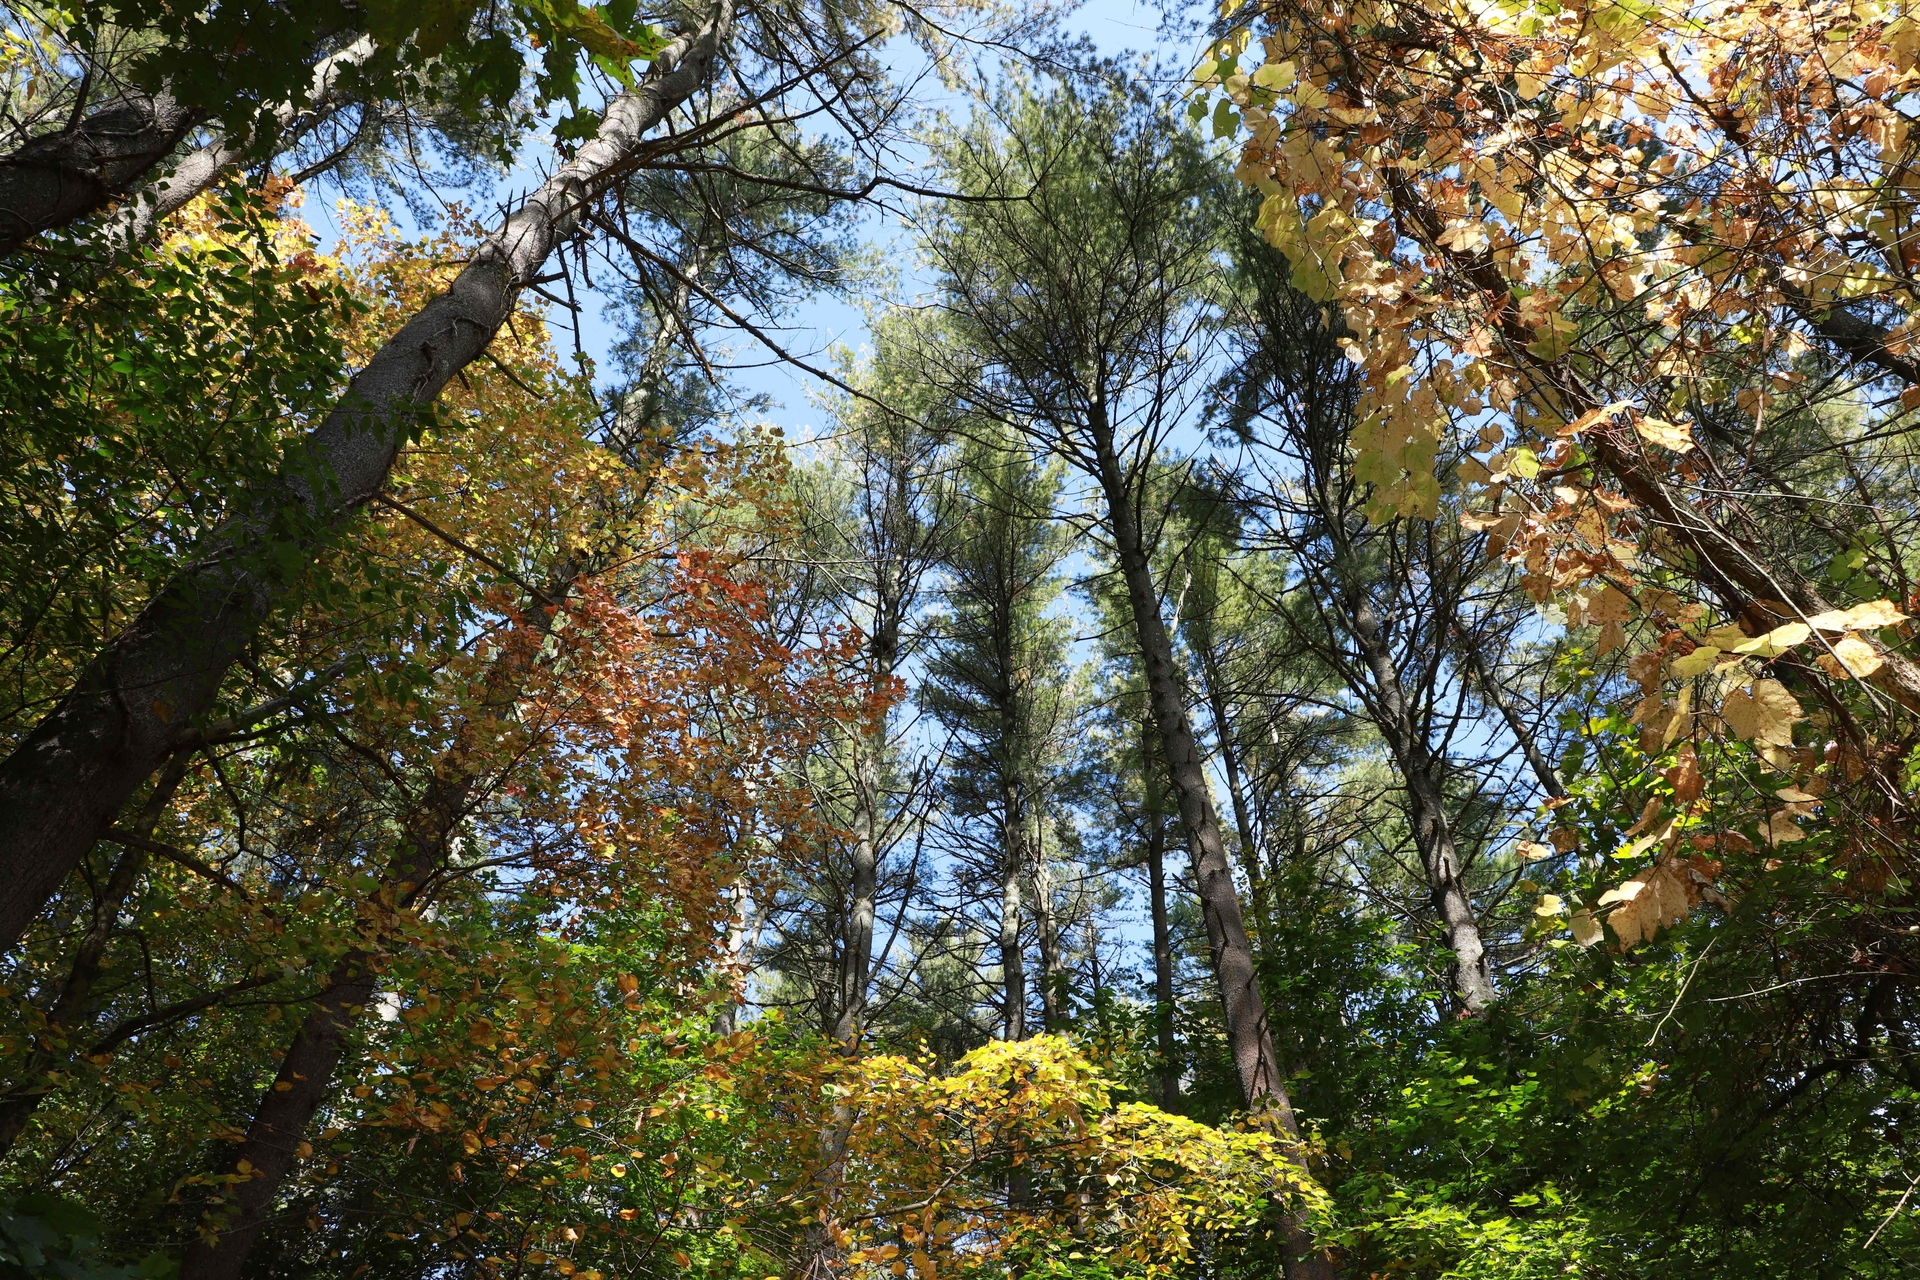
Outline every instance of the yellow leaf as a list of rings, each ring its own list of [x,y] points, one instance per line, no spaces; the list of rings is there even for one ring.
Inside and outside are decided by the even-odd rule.
[[[1755,682],[1752,692],[1752,701],[1756,709],[1756,731],[1754,735],[1758,740],[1784,747],[1792,745],[1792,725],[1804,717],[1804,713],[1794,696],[1775,680],[1763,679]]]
[[[1842,610],[1830,610],[1808,619],[1808,625],[1818,630],[1831,632],[1873,630],[1895,625],[1907,620],[1908,616],[1899,610],[1890,600],[1883,599]]]
[[[1744,642],[1749,638],[1744,630],[1738,625],[1728,624],[1713,628],[1705,634],[1705,642],[1723,650],[1731,649],[1735,646]]]
[[[1689,678],[1703,674],[1711,669],[1719,657],[1722,651],[1711,645],[1702,644],[1691,653],[1676,659],[1670,665],[1671,674],[1678,678]]]
[[[1857,635],[1848,634],[1834,644],[1832,654],[1819,656],[1832,659],[1849,675],[1863,678],[1873,675],[1884,665],[1884,659],[1871,645]]]
[[[1685,452],[1693,448],[1688,427],[1684,424],[1677,424],[1653,417],[1635,417],[1635,428],[1642,438],[1652,444],[1678,452]]]
[[[1556,435],[1564,437],[1574,435],[1584,431],[1605,419],[1611,418],[1618,413],[1631,407],[1631,401],[1617,401],[1588,411],[1572,422],[1556,431]]]
[[[1595,623],[1624,622],[1632,616],[1631,600],[1613,585],[1608,585],[1588,604],[1588,616]]]
[[[1769,845],[1776,846],[1804,839],[1806,834],[1798,825],[1793,814],[1785,809],[1770,816],[1761,827],[1761,834]]]
[[[1274,63],[1267,63],[1258,68],[1251,77],[1251,83],[1259,87],[1277,92],[1285,90],[1295,81],[1297,74],[1294,64],[1289,61]]]
[[[1602,931],[1590,911],[1583,909],[1572,914],[1570,926],[1574,941],[1582,948],[1590,947],[1601,939]]]
[[[1733,653],[1764,658],[1774,657],[1805,641],[1812,633],[1806,623],[1790,622],[1774,629],[1763,635],[1732,646]]]
[[[1548,893],[1542,895],[1535,909],[1535,915],[1542,917],[1551,917],[1558,916],[1564,909],[1563,899],[1557,895]]]
[[[1758,730],[1758,713],[1752,697],[1744,690],[1737,689],[1726,695],[1720,710],[1720,715],[1731,733],[1739,740],[1751,740]]]

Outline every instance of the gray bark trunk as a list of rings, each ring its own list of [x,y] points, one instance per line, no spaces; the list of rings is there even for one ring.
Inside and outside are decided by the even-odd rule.
[[[0,159],[0,254],[11,254],[40,232],[68,225],[98,211],[139,182],[174,150],[197,123],[197,117],[163,90],[150,94],[136,90],[120,96],[66,128],[39,136]]]
[[[1066,1018],[1063,1003],[1065,980],[1058,918],[1054,901],[1043,814],[1037,805],[1032,815],[1034,835],[1031,846],[1034,911],[1041,969],[1040,982],[1042,1026],[1047,1033],[1056,1033],[1066,1030]]]
[[[449,380],[484,350],[509,315],[523,285],[577,223],[584,205],[617,178],[651,128],[699,86],[732,18],[733,0],[720,0],[702,27],[669,45],[641,84],[610,102],[599,133],[527,199],[483,245],[447,290],[428,303],[356,376],[332,414],[290,453],[277,486],[242,505],[244,513],[214,535],[0,766],[0,945],[14,942],[136,789],[149,777],[182,734],[210,708],[226,672],[289,588],[288,564],[303,564],[383,485],[401,446]]]
[[[1112,532],[1145,670],[1152,711],[1182,824],[1188,840],[1215,972],[1220,987],[1229,1044],[1247,1108],[1262,1122],[1296,1143],[1301,1135],[1276,1055],[1231,866],[1206,779],[1202,757],[1189,720],[1169,634],[1162,616],[1134,504],[1104,413],[1096,408],[1090,425]],[[1300,1215],[1289,1212],[1286,1219],[1292,1276],[1315,1280],[1333,1275],[1331,1263],[1315,1249]],[[1303,1183],[1312,1179],[1303,1159],[1295,1154],[1295,1174]]]
[[[856,758],[854,764],[856,805],[853,817],[854,836],[849,887],[847,928],[841,970],[834,1038],[849,1046],[856,1042],[863,1027],[871,976],[878,889],[878,815],[877,810],[878,768],[874,756],[884,740],[884,733],[862,737],[855,745]]]
[[[248,143],[223,133],[183,157],[143,190],[139,191],[116,212],[108,229],[111,237],[123,244],[136,244],[149,239],[162,221],[208,190],[247,156]],[[337,85],[344,72],[370,58],[376,47],[371,37],[362,36],[344,49],[315,64],[308,109],[284,102],[275,112],[276,125],[282,130],[294,128],[308,111],[323,111],[337,100]]]
[[[1362,597],[1350,610],[1351,629],[1372,676],[1379,713],[1376,720],[1407,788],[1416,844],[1425,869],[1432,903],[1440,920],[1453,961],[1453,995],[1457,1010],[1476,1017],[1497,999],[1488,958],[1462,874],[1462,868],[1441,793],[1436,762],[1407,705],[1398,672],[1371,606]]]
[[[1173,965],[1165,869],[1165,822],[1161,807],[1157,753],[1143,752],[1144,797],[1143,813],[1146,824],[1146,863],[1148,871],[1155,992],[1154,1017],[1158,1056],[1159,1106],[1170,1113],[1180,1111],[1180,1081],[1175,1034],[1175,1003]]]
[[[1028,857],[1025,846],[1025,818],[1015,792],[1019,785],[1017,779],[1007,789],[1000,872],[1001,896],[998,943],[1002,970],[1004,1010],[1004,1039],[1015,1041],[1026,1038],[1026,989],[1022,932],[1021,880],[1028,870]]]

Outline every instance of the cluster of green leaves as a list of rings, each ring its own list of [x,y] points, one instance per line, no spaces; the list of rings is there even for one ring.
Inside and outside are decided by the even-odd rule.
[[[344,343],[360,309],[341,287],[320,272],[304,239],[288,241],[266,205],[236,189],[223,192],[185,232],[161,247],[119,256],[85,236],[56,241],[40,253],[0,262],[0,473],[0,574],[9,584],[0,667],[0,732],[19,733],[101,645],[124,626],[206,532],[232,514],[235,497],[272,479],[286,444],[330,406],[345,378]]]
[[[344,86],[368,100],[425,95],[427,104],[452,116],[475,119],[491,115],[523,126],[554,101],[569,102],[576,113],[562,125],[562,136],[590,136],[594,117],[579,110],[583,67],[591,64],[621,82],[631,82],[633,64],[657,54],[665,38],[633,0],[587,5],[574,0],[527,0],[507,5],[451,0],[400,3],[396,0],[323,0],[295,5],[256,0],[192,9],[158,0],[87,0],[71,9],[63,35],[78,48],[103,52],[134,34],[136,51],[125,74],[151,88],[165,87],[182,104],[242,135],[268,125],[282,103],[307,106],[315,58],[363,33],[376,41],[376,55],[351,69]],[[532,51],[539,52],[531,102],[519,103]],[[508,132],[492,139],[504,160]]]

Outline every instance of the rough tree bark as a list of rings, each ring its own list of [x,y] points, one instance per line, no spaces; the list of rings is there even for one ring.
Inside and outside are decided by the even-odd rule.
[[[11,254],[38,233],[72,223],[97,211],[132,188],[175,149],[198,122],[198,117],[163,90],[153,93],[129,91],[62,129],[38,136],[0,159],[0,254]]]
[[[1452,829],[1443,801],[1439,771],[1425,735],[1415,723],[1391,652],[1370,602],[1361,596],[1347,608],[1349,627],[1366,663],[1374,688],[1375,723],[1386,742],[1406,787],[1416,845],[1424,866],[1431,901],[1442,925],[1453,960],[1452,986],[1456,1009],[1472,1017],[1481,1014],[1497,1000],[1490,964],[1466,887]]]
[[[1261,1121],[1297,1143],[1300,1132],[1276,1054],[1230,862],[1186,705],[1169,633],[1163,619],[1133,496],[1116,451],[1104,406],[1096,401],[1090,410],[1088,425],[1115,547],[1147,679],[1150,703],[1183,829],[1188,840],[1214,968],[1221,992],[1228,1039],[1246,1105]],[[1321,1280],[1334,1275],[1330,1261],[1316,1249],[1300,1214],[1289,1211],[1285,1220],[1291,1261],[1290,1274],[1304,1280]],[[1312,1176],[1302,1157],[1294,1155],[1294,1175],[1305,1185]]]
[[[277,484],[238,503],[241,513],[214,534],[0,766],[0,943],[12,944],[124,804],[210,706],[229,667],[288,590],[292,578],[281,565],[305,563],[383,484],[401,446],[445,385],[484,350],[510,313],[522,288],[577,223],[584,205],[621,175],[648,131],[701,84],[732,19],[734,0],[719,0],[702,25],[665,48],[642,83],[611,101],[598,134],[532,194],[480,248],[448,288],[422,308],[358,373],[330,415],[290,452]]]
[[[881,768],[886,746],[886,728],[884,720],[870,732],[857,735],[854,744],[854,809],[847,925],[839,979],[838,1006],[833,1030],[834,1038],[852,1047],[863,1025],[871,981],[883,820],[880,810]],[[880,546],[875,568],[873,625],[867,648],[868,683],[877,693],[891,682],[898,663],[908,584],[907,549],[912,497],[908,458],[891,458],[879,519]]]

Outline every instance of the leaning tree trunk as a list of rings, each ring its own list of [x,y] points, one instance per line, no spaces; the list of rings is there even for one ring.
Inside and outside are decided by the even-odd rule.
[[[239,1280],[246,1260],[298,1160],[309,1122],[333,1089],[333,1077],[354,1026],[372,998],[378,978],[378,959],[390,932],[375,925],[364,942],[341,957],[287,1050],[274,1080],[261,1095],[245,1139],[221,1163],[230,1191],[208,1216],[215,1233],[194,1238],[183,1259],[179,1280]],[[497,739],[494,716],[468,713],[437,760],[419,800],[409,806],[399,844],[382,872],[376,900],[366,913],[370,923],[400,911],[419,910],[429,899],[433,880],[446,863],[485,772],[485,760],[475,758]],[[485,675],[483,711],[510,709],[542,654],[560,608],[585,569],[580,560],[568,559],[532,606],[538,624],[510,638]]]
[[[522,288],[577,223],[586,204],[620,176],[639,151],[645,134],[700,85],[732,18],[734,0],[719,0],[702,27],[667,46],[643,81],[608,104],[598,135],[539,187],[480,248],[448,288],[424,307],[357,374],[330,415],[289,453],[276,484],[236,504],[241,513],[215,532],[0,766],[0,945],[15,941],[132,795],[173,748],[183,731],[207,713],[230,666],[288,591],[298,571],[383,484],[400,449],[446,384],[485,349],[510,314]]]
[[[1416,845],[1425,869],[1431,902],[1441,922],[1452,959],[1452,985],[1456,1009],[1469,1016],[1478,1016],[1497,1000],[1491,968],[1463,876],[1463,870],[1441,794],[1439,773],[1424,734],[1413,721],[1392,655],[1370,604],[1362,596],[1349,612],[1351,630],[1373,679],[1377,724],[1401,774],[1408,794]]]
[[[1096,406],[1089,422],[1112,533],[1146,676],[1150,703],[1181,822],[1189,844],[1215,972],[1221,991],[1228,1040],[1246,1105],[1255,1116],[1289,1140],[1293,1176],[1307,1186],[1313,1177],[1298,1149],[1300,1132],[1270,1034],[1267,1014],[1225,843],[1188,713],[1169,633],[1162,617],[1133,497],[1115,450],[1112,431],[1102,407]],[[1289,1210],[1285,1218],[1293,1275],[1314,1280],[1333,1275],[1330,1261],[1314,1247],[1302,1214]]]
[[[146,869],[150,855],[145,848],[126,845],[118,857],[94,905],[91,920],[70,961],[67,979],[34,1038],[34,1047],[12,1086],[0,1098],[0,1159],[5,1157],[51,1090],[47,1076],[57,1063],[72,1061],[77,1051],[72,1040],[78,1021],[88,1014],[93,991],[103,973],[106,948],[120,928],[120,911]],[[135,836],[150,837],[186,773],[191,754],[182,751],[168,761],[140,812],[130,825]]]

